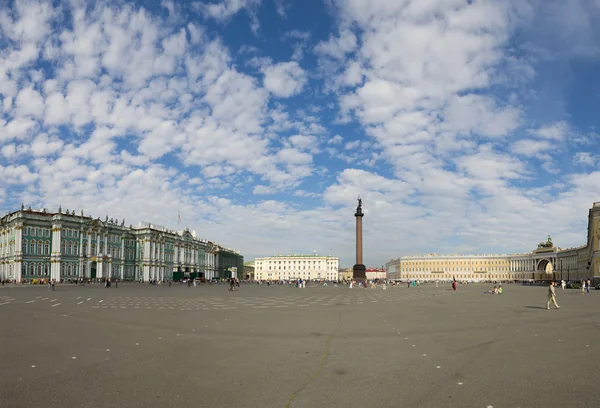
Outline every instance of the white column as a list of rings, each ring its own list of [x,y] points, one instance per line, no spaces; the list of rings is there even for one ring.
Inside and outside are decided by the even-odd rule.
[[[60,280],[61,264],[61,255],[62,229],[62,225],[58,224],[53,224],[52,229],[52,242],[51,263],[50,278],[58,281]]]
[[[143,280],[147,282],[150,278],[150,240],[148,239],[144,239],[143,243],[144,247],[143,268]]]
[[[20,281],[22,277],[22,232],[23,224],[18,224],[14,226],[15,232],[15,250],[14,255],[13,274],[16,280]]]
[[[121,238],[121,242],[120,261],[120,279],[123,280],[124,278],[125,255],[125,243],[126,239],[123,235]]]

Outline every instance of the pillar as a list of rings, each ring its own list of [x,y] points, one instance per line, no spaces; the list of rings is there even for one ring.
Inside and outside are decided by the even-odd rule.
[[[356,263],[353,268],[353,280],[360,281],[366,281],[366,268],[363,262],[362,232],[362,219],[364,215],[361,208],[360,203],[355,214],[356,224]]]

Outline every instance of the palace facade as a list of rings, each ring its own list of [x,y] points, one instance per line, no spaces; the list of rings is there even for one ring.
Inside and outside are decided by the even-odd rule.
[[[260,280],[270,280],[274,281],[285,280],[295,280],[299,279],[308,280],[317,280],[338,281],[339,258],[330,256],[308,255],[280,255],[270,257],[256,258],[254,263],[255,269],[255,279]]]
[[[513,280],[579,280],[594,276],[600,276],[600,202],[596,202],[589,211],[588,220],[587,243],[579,247],[566,249],[555,247],[549,236],[548,241],[540,243],[537,249],[531,252],[519,254],[487,255],[441,255],[433,254],[421,256],[405,256],[387,261],[386,268],[388,278],[406,280],[450,280],[454,279],[466,281]]]
[[[76,279],[80,277],[93,278],[118,278],[124,280],[174,280],[199,277],[208,279],[231,277],[231,270],[237,270],[241,280],[243,271],[243,258],[238,252],[199,238],[188,229],[177,231],[149,223],[125,226],[125,222],[106,218],[104,221],[73,212],[59,210],[55,213],[39,210],[26,209],[22,206],[21,210],[9,213],[0,219],[0,279],[21,281],[41,278],[61,280]]]

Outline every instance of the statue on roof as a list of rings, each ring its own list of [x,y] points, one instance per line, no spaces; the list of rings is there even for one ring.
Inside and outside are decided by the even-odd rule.
[[[538,248],[552,248],[554,247],[553,242],[550,235],[548,235],[548,240],[545,242],[541,242],[538,244]]]
[[[108,219],[109,219],[108,215],[106,215],[105,222],[106,223],[108,223]]]
[[[22,201],[21,206],[21,210],[24,210],[24,205]]]
[[[76,211],[72,210],[71,215],[75,216],[75,212]]]
[[[80,215],[81,213],[81,217],[84,217],[84,212],[82,208]]]
[[[62,213],[62,207],[59,205],[58,213],[60,213],[58,214]]]
[[[123,218],[121,225],[122,226],[126,225],[125,224],[125,219]]]
[[[110,224],[114,224],[114,221],[112,217],[110,220]]]

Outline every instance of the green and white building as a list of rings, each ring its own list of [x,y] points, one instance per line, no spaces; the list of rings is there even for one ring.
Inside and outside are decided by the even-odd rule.
[[[19,281],[37,279],[73,280],[80,277],[93,278],[118,278],[124,280],[164,280],[201,277],[208,279],[230,277],[233,267],[237,267],[240,280],[243,269],[243,257],[236,251],[197,237],[195,232],[171,230],[161,226],[142,222],[135,226],[125,226],[125,222],[107,218],[103,220],[67,211],[63,212],[60,207],[56,213],[50,213],[45,209],[39,210],[25,209],[22,205],[21,210],[9,213],[0,219],[0,279]]]

